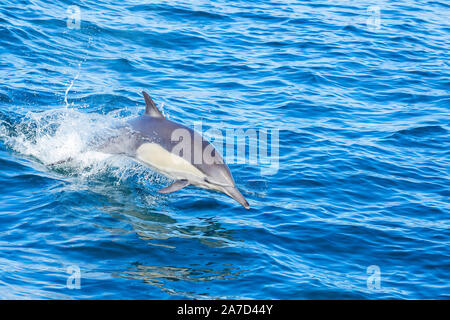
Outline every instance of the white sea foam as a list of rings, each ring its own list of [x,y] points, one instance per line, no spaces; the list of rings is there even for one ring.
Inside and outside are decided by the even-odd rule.
[[[98,177],[106,173],[113,176],[117,184],[132,177],[137,184],[145,184],[151,181],[159,182],[162,178],[148,168],[126,156],[106,154],[95,150],[97,146],[117,132],[116,127],[127,120],[113,114],[109,115],[82,112],[72,108],[64,108],[37,113],[29,113],[19,122],[8,127],[5,123],[0,123],[0,138],[13,150],[29,158],[42,163],[51,170],[62,168],[67,174],[84,178]]]

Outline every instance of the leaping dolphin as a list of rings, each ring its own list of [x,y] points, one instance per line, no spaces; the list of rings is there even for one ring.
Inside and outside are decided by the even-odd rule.
[[[167,119],[159,110],[149,95],[144,91],[142,91],[146,105],[145,113],[137,118],[128,121],[126,130],[122,130],[120,135],[113,138],[102,148],[104,152],[113,153],[124,153],[151,167],[171,179],[176,180],[172,184],[157,191],[161,193],[171,193],[179,190],[187,186],[192,185],[221,192],[231,197],[247,209],[251,207],[236,186],[230,170],[221,156],[209,142],[204,139],[195,131],[187,127]]]

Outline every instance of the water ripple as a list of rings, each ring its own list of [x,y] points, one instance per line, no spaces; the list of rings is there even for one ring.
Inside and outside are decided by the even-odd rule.
[[[71,2],[18,1],[6,0],[0,6],[0,169],[0,298],[96,299],[224,298],[263,299],[386,298],[391,299],[448,298],[450,254],[449,249],[450,175],[449,56],[450,40],[445,1],[350,1],[335,2],[261,1],[154,1],[144,4],[129,0],[120,3],[85,1],[79,5],[81,15],[80,29],[67,28],[67,10]],[[123,156],[107,156],[96,151],[92,143],[107,137],[113,127],[144,111],[141,90],[148,90],[169,118],[191,126],[198,119],[212,128],[278,128],[280,132],[279,169],[276,175],[261,175],[260,164],[229,164],[238,184],[250,202],[253,210],[245,212],[224,195],[189,187],[169,196],[155,193],[168,180]],[[67,289],[68,266],[81,268],[81,289]],[[368,266],[380,267],[381,288],[368,287]],[[380,11],[379,26],[368,9]],[[52,165],[67,158],[73,159],[61,165]]]

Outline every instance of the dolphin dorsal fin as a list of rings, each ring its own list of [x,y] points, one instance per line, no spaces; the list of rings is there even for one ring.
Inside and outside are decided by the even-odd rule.
[[[146,107],[145,114],[153,117],[157,117],[164,118],[163,114],[161,113],[149,95],[144,91],[142,91],[142,93],[144,97],[146,105]]]

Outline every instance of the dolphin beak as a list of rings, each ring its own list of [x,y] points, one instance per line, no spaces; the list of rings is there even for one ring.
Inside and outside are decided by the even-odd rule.
[[[236,187],[224,187],[224,190],[226,194],[235,200],[243,206],[244,208],[249,209],[250,209],[250,207],[247,201],[241,193]]]

